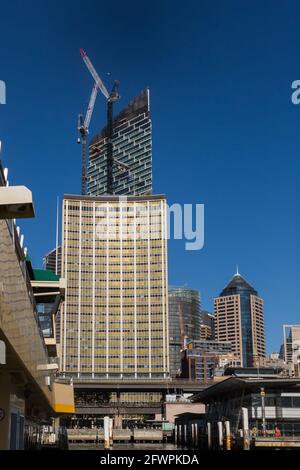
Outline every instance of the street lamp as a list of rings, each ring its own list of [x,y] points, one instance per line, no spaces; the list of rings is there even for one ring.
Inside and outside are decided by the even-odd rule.
[[[266,425],[265,408],[265,391],[263,387],[261,387],[260,390],[261,401],[262,417],[262,427],[263,435],[265,438],[266,432]]]

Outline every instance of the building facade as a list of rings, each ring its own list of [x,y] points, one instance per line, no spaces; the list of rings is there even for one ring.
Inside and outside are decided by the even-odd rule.
[[[193,340],[200,340],[200,296],[198,291],[192,289],[180,287],[169,288],[169,335],[170,357],[170,373],[173,378],[180,374],[181,362],[181,350],[185,349],[187,342]]]
[[[296,377],[300,377],[300,325],[291,325],[283,324],[283,359],[287,365],[292,365],[293,373]]]
[[[60,245],[57,249],[55,248],[45,255],[43,259],[43,268],[48,271],[50,271],[56,274],[60,277],[61,275],[61,247]]]
[[[215,315],[215,331],[216,339],[220,341],[231,341],[234,355],[240,359],[243,367],[249,367],[257,365],[263,362],[265,355],[264,309],[264,302],[258,295],[257,291],[238,273],[237,273],[214,301]]]
[[[291,325],[283,324],[283,351],[284,359],[286,363],[291,363],[295,364],[300,362],[300,325]]]
[[[201,310],[201,314],[200,319],[201,317],[200,324],[200,335],[201,339],[206,340],[213,340],[214,338],[214,315],[211,313],[205,310]]]
[[[110,196],[95,197],[87,196],[65,196],[63,203],[62,272],[67,281],[65,301],[61,313],[61,370],[64,375],[79,378],[167,378],[169,371],[168,323],[167,243],[166,236],[166,201],[164,196],[151,196],[124,197]]]
[[[150,106],[149,89],[144,89],[139,95],[132,100],[124,110],[122,110],[114,120],[113,129],[113,157],[115,161],[113,169],[113,183],[114,187],[113,194],[120,195],[140,195],[152,193],[152,125],[150,115]],[[89,148],[89,161],[87,173],[88,187],[88,195],[97,196],[107,194],[107,131],[106,126],[101,132],[92,139]]]
[[[185,350],[181,352],[181,377],[200,382],[205,382],[212,379],[215,373],[215,371],[220,365],[220,359],[224,356],[228,357],[232,350],[232,346],[230,342],[225,342],[205,340],[201,339],[190,342]]]
[[[261,375],[259,379],[254,375],[246,374],[230,377],[226,380],[220,381],[200,392],[195,399],[206,404],[206,420],[211,423],[212,450],[218,449],[218,421],[229,421],[232,438],[237,438],[243,426],[243,409],[247,409],[249,432],[250,430],[251,449],[255,447],[256,441],[263,437],[269,438],[264,450],[270,450],[271,446],[279,449],[279,436],[275,439],[269,439],[276,436],[275,427],[279,428],[283,439],[287,441],[292,437],[300,436],[300,408],[299,379],[282,378],[276,375],[274,371],[268,371],[268,375]],[[286,441],[281,447],[289,447]],[[298,446],[294,439],[292,447]]]

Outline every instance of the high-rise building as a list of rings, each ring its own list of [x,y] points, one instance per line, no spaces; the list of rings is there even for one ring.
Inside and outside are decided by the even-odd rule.
[[[131,101],[126,108],[119,113],[114,120],[113,127],[113,157],[115,161],[113,168],[113,194],[118,195],[140,195],[152,193],[152,127],[150,115],[149,88],[147,88]],[[101,132],[91,139],[89,150],[89,161],[87,173],[88,187],[88,195],[97,196],[107,194],[107,128],[105,127]]]
[[[159,195],[119,197],[115,196],[103,196],[99,197],[66,195],[63,202],[62,273],[67,281],[65,300],[61,314],[61,371],[64,375],[81,378],[167,378],[169,371],[168,322],[167,241],[166,236],[166,201],[164,196]]]
[[[300,325],[295,325],[297,324],[292,325],[284,324],[283,327],[283,358],[286,364],[292,364],[294,371],[294,375],[298,377],[300,376]]]
[[[43,259],[43,266],[45,270],[50,271],[58,275],[59,276],[61,276],[61,247],[60,245],[56,251],[56,248],[55,248],[45,255]],[[57,261],[56,259],[57,256]]]
[[[209,312],[206,310],[201,309],[200,324],[200,335],[201,339],[206,340],[213,340],[214,338],[214,315]]]
[[[206,340],[197,340],[191,342],[187,345],[187,349],[181,352],[181,377],[201,382],[205,382],[213,378],[215,370],[218,368],[221,358],[230,356],[232,349],[232,344],[229,342],[225,342]]]
[[[169,290],[169,335],[170,357],[170,373],[173,378],[180,374],[181,362],[181,350],[184,349],[188,341],[196,340],[200,340],[200,296],[199,291],[183,287],[171,287]]]
[[[264,309],[264,302],[258,295],[257,291],[238,273],[233,276],[229,283],[215,300],[214,304],[215,310],[215,336],[218,341],[230,341],[232,344],[233,352],[241,361],[242,367],[251,367],[263,362],[265,355]]]

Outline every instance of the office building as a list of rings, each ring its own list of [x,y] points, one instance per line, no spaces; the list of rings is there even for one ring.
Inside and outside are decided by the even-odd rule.
[[[237,272],[229,283],[215,300],[214,304],[215,312],[215,333],[217,341],[231,341],[233,352],[236,357],[240,359],[242,367],[250,367],[255,366],[263,362],[265,355],[264,309],[264,302],[258,295],[257,291]]]
[[[200,296],[199,291],[183,287],[171,287],[169,290],[169,336],[170,358],[170,373],[173,378],[180,374],[181,364],[181,350],[185,349],[186,345],[188,341],[200,339]]]
[[[115,161],[113,168],[113,194],[118,195],[143,195],[152,193],[152,125],[150,115],[150,106],[149,89],[144,89],[141,93],[130,102],[127,107],[120,112],[114,120],[113,129],[113,157]],[[87,173],[88,187],[88,194],[92,196],[98,196],[107,194],[107,131],[106,126],[101,132],[91,139],[89,150],[89,161]]]
[[[286,364],[292,364],[294,370],[293,373],[296,377],[300,377],[300,325],[293,325],[283,324],[283,357]]]
[[[61,275],[61,247],[60,245],[56,251],[56,248],[55,248],[45,255],[43,259],[43,266],[44,270],[50,271],[56,274],[60,277]]]
[[[195,380],[201,382],[205,382],[208,380],[213,378],[215,371],[220,365],[220,359],[231,354],[232,346],[230,342],[212,341],[202,339],[193,341],[187,344],[187,348],[181,352],[181,378],[186,378],[190,380]]]
[[[67,281],[65,300],[61,314],[61,371],[63,375],[78,378],[167,378],[169,371],[168,322],[167,242],[166,237],[166,201],[164,196],[159,195],[119,197],[115,196],[72,196],[66,195],[63,202],[62,272]]]
[[[201,309],[200,322],[200,335],[201,339],[206,340],[213,340],[214,338],[214,315],[206,310]]]
[[[286,363],[295,363],[300,362],[300,325],[291,325],[283,324],[283,349],[284,359]]]

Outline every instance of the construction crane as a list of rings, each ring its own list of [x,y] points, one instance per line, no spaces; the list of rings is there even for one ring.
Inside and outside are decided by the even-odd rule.
[[[86,116],[83,122],[83,116],[81,113],[78,117],[78,130],[82,138],[78,138],[78,143],[82,143],[82,195],[85,195],[86,191],[86,142],[87,136],[89,132],[89,126],[97,95],[98,91],[98,86],[95,82],[88,105]]]
[[[118,89],[118,83],[116,80],[113,86],[111,93],[109,93],[90,60],[84,50],[80,48],[80,52],[82,57],[95,82],[96,87],[102,92],[107,101],[107,194],[113,194],[113,167],[114,163],[119,164],[120,162],[114,162],[113,155],[113,145],[112,141],[113,131],[113,103],[117,101],[120,97]],[[84,166],[86,164],[84,157]]]

